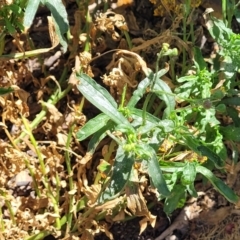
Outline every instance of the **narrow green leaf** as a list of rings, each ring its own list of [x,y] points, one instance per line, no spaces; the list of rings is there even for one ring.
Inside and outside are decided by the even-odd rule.
[[[182,137],[184,141],[185,145],[195,152],[198,153],[200,153],[198,149],[198,146],[201,144],[199,140],[197,140],[193,135],[191,136],[186,134],[185,133]]]
[[[171,90],[167,84],[159,78],[164,75],[167,71],[166,69],[161,69],[157,74],[157,80],[154,85],[153,87],[153,91],[159,98],[165,102],[167,107],[164,112],[166,118],[169,114],[175,107],[175,99],[173,94]],[[133,95],[130,100],[127,106],[129,108],[133,108],[136,104],[143,96],[146,92],[148,86],[150,86],[151,82],[152,82],[156,75],[156,74],[151,73],[150,75],[139,83],[138,87],[133,93]]]
[[[183,136],[184,141],[186,145],[187,146],[192,150],[198,154],[200,154],[204,156],[207,156],[210,161],[212,161],[217,168],[222,168],[224,164],[223,160],[215,153],[212,150],[205,146],[203,146],[202,142],[194,137],[195,136],[184,135],[186,136]]]
[[[30,27],[32,23],[39,6],[41,0],[29,0],[26,8],[24,17],[23,24],[26,27]]]
[[[232,118],[233,122],[236,127],[240,127],[240,121],[239,114],[238,110],[234,107],[227,107],[226,112],[227,110],[227,116],[231,118]]]
[[[166,108],[164,111],[163,118],[164,119],[168,118],[170,114],[175,108],[175,97],[170,88],[163,80],[159,79],[158,79],[155,84],[153,90],[153,91],[158,97],[159,98],[164,101],[167,107]]]
[[[98,84],[90,77],[86,74],[82,73],[78,76],[76,76],[80,81],[79,85],[77,86],[78,90],[82,93],[84,97],[96,107],[108,116],[109,116],[111,120],[118,124],[123,124],[127,125],[131,128],[131,125],[127,120],[117,109],[117,104],[110,94],[107,91],[107,90]]]
[[[143,96],[146,92],[147,87],[149,86],[151,81],[150,81],[149,77],[147,77],[141,81],[138,85],[137,89],[134,91],[132,96],[127,105],[128,108],[134,108],[137,103]]]
[[[15,15],[19,15],[22,11],[21,7],[16,4],[12,4],[7,7],[12,10]]]
[[[203,146],[198,146],[197,148],[203,156],[207,156],[209,160],[213,162],[216,167],[221,169],[222,168],[224,167],[224,161],[215,153],[210,149],[208,147],[201,145]]]
[[[14,89],[12,88],[0,88],[0,94],[1,96],[7,94],[8,94],[14,91]]]
[[[108,116],[103,113],[96,116],[96,117],[88,121],[76,134],[77,140],[80,141],[84,140],[85,139],[96,132],[100,129],[106,125],[109,120],[109,116]]]
[[[227,186],[224,182],[215,176],[211,171],[206,168],[202,166],[196,166],[196,171],[206,177],[219,192],[230,202],[235,203],[235,204],[239,202],[239,197],[235,194],[233,190]]]
[[[66,33],[68,30],[69,29],[68,16],[66,9],[62,1],[63,0],[41,0],[42,3],[47,6],[47,7],[51,12],[52,15],[59,27],[62,34]]]
[[[88,148],[87,151],[92,154],[94,153],[98,145],[104,138],[107,134],[106,133],[107,130],[112,130],[115,124],[111,121],[109,121],[107,125],[106,125],[100,129],[95,133],[94,134],[91,138],[88,144]]]
[[[193,163],[187,162],[183,169],[183,173],[181,177],[181,183],[186,186],[186,185],[190,185],[191,184],[195,181],[196,175],[196,168],[195,163]]]
[[[186,199],[186,194],[185,190],[186,190],[185,186],[179,185],[175,185],[172,190],[170,196],[166,198],[164,205],[164,209],[163,207],[164,212],[168,215],[170,214],[177,208],[183,207]]]
[[[41,2],[47,6],[47,7],[51,12],[54,21],[56,32],[59,38],[60,42],[60,43],[63,47],[63,52],[65,53],[67,50],[67,42],[64,36],[64,34],[66,34],[69,29],[68,15],[62,0],[42,0]]]
[[[190,195],[197,198],[198,196],[198,194],[194,186],[194,181],[193,183],[186,186],[186,188]]]
[[[239,106],[240,104],[240,98],[238,97],[229,97],[231,98],[226,98],[222,99],[220,103],[223,103],[229,105],[234,105]]]
[[[194,183],[196,176],[197,172],[196,171],[196,163],[194,162],[186,162],[186,163],[183,169],[182,168],[182,172],[181,181],[182,185],[186,186],[186,188],[191,195],[195,197],[199,196],[198,195],[194,187]]]
[[[147,112],[146,113],[146,123],[143,128],[142,126],[141,128],[142,124],[142,119],[143,111],[139,109],[134,108],[130,108],[130,116],[132,119],[131,124],[134,128],[138,128],[138,133],[141,134],[148,133],[152,129],[158,125],[159,119],[151,114]]]
[[[200,70],[202,70],[206,68],[207,66],[206,62],[203,57],[202,54],[202,52],[199,47],[194,47],[194,59],[199,67]]]
[[[147,145],[145,147],[148,154],[150,154],[150,158],[148,160],[148,173],[152,183],[155,188],[157,188],[157,189],[159,193],[160,194],[164,196],[169,196],[170,194],[161,170],[160,167],[156,154],[152,147],[151,147]]]
[[[10,34],[14,34],[16,31],[12,24],[8,19],[4,19],[7,30]]]
[[[133,108],[128,108],[130,112],[132,118],[135,119],[141,119],[141,123],[142,123],[142,119],[143,111],[141,109]],[[148,121],[152,123],[157,123],[159,122],[159,118],[158,118],[151,114],[147,112],[146,115],[146,121]]]
[[[224,127],[220,127],[220,132],[223,136],[225,141],[226,140],[231,140],[236,142],[240,142],[240,127],[236,127],[232,125],[231,125]]]
[[[188,76],[184,76],[182,77],[177,79],[177,82],[181,83],[186,82],[188,82],[193,83],[197,81],[198,77],[199,76],[193,75],[186,75]]]
[[[126,184],[130,176],[130,175],[134,161],[135,160],[133,154],[125,152],[122,147],[120,145],[117,151],[113,167],[113,171],[111,179],[109,185],[105,191],[101,194],[100,200],[106,200],[112,198],[122,190]]]

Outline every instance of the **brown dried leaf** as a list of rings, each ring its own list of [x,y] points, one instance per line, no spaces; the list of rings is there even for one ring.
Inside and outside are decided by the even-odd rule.
[[[115,27],[123,31],[128,31],[128,27],[125,20],[123,16],[119,14],[117,14],[111,11],[107,11],[106,13],[101,13],[97,18],[96,20],[97,26],[96,26],[100,31],[107,32],[111,35],[113,40],[118,41],[119,41],[121,37],[120,37],[119,33],[115,30]]]
[[[145,62],[138,54],[130,52],[131,51],[125,50],[119,50],[118,52],[113,55],[113,59],[112,60],[106,68],[106,69],[110,71],[108,75],[105,74],[103,77],[103,82],[108,86],[110,86],[110,91],[112,95],[120,101],[123,91],[124,86],[127,84],[127,87],[125,100],[128,101],[130,98],[132,94],[132,89],[130,88],[136,88],[136,87],[138,83],[136,80],[136,75],[141,71],[145,73],[146,74],[148,74],[148,70],[147,66]]]
[[[117,221],[121,221],[125,219],[125,214],[124,210],[122,210],[119,212],[118,213],[112,220],[116,222]]]
[[[92,154],[88,152],[87,152],[85,156],[79,161],[79,163],[84,165],[88,163],[92,158]]]
[[[59,121],[63,116],[53,104],[41,101],[40,102],[43,106],[44,108],[45,106],[50,113],[51,114],[50,119],[51,123],[55,123]]]
[[[146,218],[150,223],[152,227],[154,227],[156,223],[156,216],[152,215],[148,209],[146,203],[146,202],[141,192],[138,184],[133,184],[132,182],[131,186],[127,186],[125,192],[126,190],[127,202],[127,206],[129,210],[134,214],[132,215],[141,216],[145,216]],[[142,231],[146,230],[144,228],[145,225],[144,220],[141,227],[141,231],[144,230]]]
[[[96,184],[91,186],[89,186],[91,187],[87,186],[83,189],[82,190],[85,194],[85,195],[88,199],[88,206],[89,206],[93,207],[95,204],[98,198],[99,194],[101,190],[101,184]]]
[[[67,140],[67,135],[62,133],[57,133],[56,137],[57,135],[57,141],[58,145],[62,146],[66,146]]]

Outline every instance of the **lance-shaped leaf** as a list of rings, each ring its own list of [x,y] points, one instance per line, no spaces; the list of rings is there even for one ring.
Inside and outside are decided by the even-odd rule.
[[[155,188],[157,188],[158,192],[162,195],[165,196],[169,196],[170,194],[170,193],[166,184],[166,182],[164,178],[158,161],[157,156],[153,148],[147,145],[145,145],[145,149],[149,156],[150,156],[148,160],[148,173],[152,183]]]
[[[78,141],[81,141],[85,139],[96,132],[100,129],[104,127],[107,123],[109,120],[109,116],[108,116],[103,113],[98,115],[95,118],[91,119],[77,132],[76,136]]]
[[[115,124],[114,122],[110,121],[109,121],[107,125],[106,125],[100,129],[95,133],[93,135],[90,140],[88,144],[88,148],[87,151],[92,154],[94,153],[98,145],[101,141],[102,140],[106,137],[107,133],[106,134],[107,130],[108,130],[112,131]]]
[[[240,141],[240,127],[236,127],[232,125],[228,125],[230,126],[222,127],[221,125],[220,130],[220,131],[223,136],[225,140],[231,140],[239,143]]]
[[[134,108],[137,103],[143,96],[146,92],[147,87],[149,86],[151,82],[150,77],[151,76],[147,77],[141,81],[138,85],[137,89],[134,91],[132,96],[127,105],[128,108]],[[153,73],[149,74],[153,77]]]
[[[120,145],[117,151],[113,167],[113,171],[109,185],[105,191],[101,194],[100,201],[104,201],[109,199],[113,197],[121,191],[122,191],[124,187],[129,179],[133,164],[135,159],[134,158],[133,154],[130,153],[125,151],[124,150]]]
[[[209,148],[205,146],[201,145],[203,146],[198,146],[197,148],[201,153],[203,156],[207,156],[209,160],[213,162],[216,167],[221,169],[222,168],[224,167],[224,161],[215,153]]]
[[[14,89],[10,87],[8,88],[0,88],[0,96],[7,94],[8,94],[14,91]]]
[[[164,101],[167,107],[166,108],[164,111],[163,119],[164,119],[168,118],[170,114],[175,108],[175,99],[174,95],[171,90],[169,86],[162,80],[158,78],[154,86],[153,91],[158,97],[159,98]]]
[[[196,170],[199,174],[200,173],[206,177],[219,192],[230,202],[237,204],[239,204],[239,197],[235,194],[233,190],[227,186],[224,182],[215,176],[211,171],[206,168],[202,166],[196,166]]]
[[[80,92],[82,93],[84,97],[96,107],[108,116],[109,116],[111,120],[118,124],[123,124],[127,125],[132,128],[131,124],[128,121],[117,109],[117,104],[113,98],[106,89],[101,86],[98,84],[90,77],[86,74],[82,73],[77,77],[80,81],[80,82],[77,87]]]
[[[26,8],[24,17],[23,24],[26,27],[30,27],[32,23],[38,8],[39,4],[41,0],[29,0]]]
[[[64,36],[67,32],[69,29],[68,15],[65,7],[62,1],[63,0],[41,0],[42,3],[47,6],[47,7],[51,12],[52,16],[54,20],[55,29],[57,36],[58,34],[59,41],[63,48],[63,50],[64,54],[67,50],[67,42]]]

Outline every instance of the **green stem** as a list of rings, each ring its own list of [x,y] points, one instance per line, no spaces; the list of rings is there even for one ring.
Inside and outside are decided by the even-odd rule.
[[[24,126],[26,130],[26,132],[29,136],[31,142],[35,150],[36,154],[37,154],[41,169],[42,173],[45,178],[45,181],[47,181],[46,177],[47,173],[44,162],[42,155],[39,148],[38,149],[37,143],[33,135],[28,123],[27,122],[27,121],[23,116],[22,119]]]
[[[27,121],[23,116],[22,119],[24,126],[26,130],[26,135],[27,133],[33,146],[38,157],[38,158],[40,165],[41,171],[43,176],[42,181],[44,186],[47,190],[47,194],[48,196],[51,200],[52,201],[55,214],[59,217],[56,217],[56,228],[59,229],[61,228],[60,220],[60,215],[58,206],[58,202],[54,197],[51,189],[49,183],[48,185],[47,171],[45,167],[44,161],[42,155],[35,139],[33,135],[29,125],[28,125]]]
[[[47,236],[51,234],[51,232],[46,230],[45,230],[43,231],[42,231],[37,234],[33,235],[34,236],[24,238],[24,240],[41,240],[45,238]]]
[[[126,30],[122,31],[124,32],[125,37],[128,44],[129,49],[133,49],[131,48],[133,47],[131,39],[128,32]]]
[[[5,204],[6,204],[9,211],[10,217],[14,225],[16,225],[16,222],[14,217],[14,213],[11,207],[11,203],[7,200],[6,199]]]
[[[7,194],[0,189],[0,195],[4,197],[5,201],[5,203],[9,211],[10,218],[12,221],[14,225],[16,225],[16,221],[14,216],[14,212],[11,206],[11,204],[9,200],[7,200]]]
[[[146,98],[143,105],[142,120],[142,126],[145,126],[146,122],[146,118],[147,108],[149,102],[153,94],[154,93],[149,93]]]
[[[67,94],[72,88],[72,86],[70,85],[63,91],[61,93],[57,87],[55,91],[47,102],[48,103],[55,105],[57,102],[67,95]],[[42,110],[31,123],[29,127],[30,127],[31,130],[37,127],[40,122],[41,122],[48,112],[46,108],[43,108]],[[19,137],[14,140],[14,143],[17,144],[26,136],[26,133],[23,131],[20,135]],[[65,70],[63,74],[65,77],[66,72]],[[61,78],[59,82],[60,84],[61,82]]]
[[[35,177],[35,173],[33,169],[32,169],[28,160],[27,159],[23,160],[25,161],[25,164],[27,167],[33,180],[34,189],[36,193],[36,194],[40,199],[41,195],[40,190],[39,190],[37,181]]]
[[[194,23],[192,20],[190,23],[190,28],[191,40],[194,45],[195,42],[194,27]],[[192,11],[193,11],[191,15],[193,15],[195,11],[195,7]]]
[[[71,124],[73,125],[70,127],[67,139],[66,145],[65,158],[66,165],[68,174],[69,182],[69,189],[70,191],[74,189],[73,178],[73,174],[71,165],[71,161],[68,149],[70,149],[71,145],[70,147],[72,137],[75,124]],[[65,234],[67,235],[71,228],[72,223],[73,211],[74,197],[71,193],[71,195],[69,195],[69,203],[67,217],[67,225],[66,232]]]
[[[0,231],[3,232],[4,232],[5,228],[4,224],[2,210],[2,206],[0,209]]]
[[[222,10],[223,20],[226,26],[227,24],[228,26],[227,19],[227,10],[226,6],[227,8],[227,4],[226,0],[222,0]]]
[[[86,23],[86,30],[87,38],[85,46],[84,51],[89,52],[90,52],[91,47],[90,40],[90,34],[92,22],[92,19],[88,9],[87,8]]]
[[[44,230],[37,234],[32,235],[34,236],[24,238],[24,240],[41,240],[45,237],[51,234],[51,232],[49,231]],[[88,200],[87,199],[85,196],[81,198],[78,202],[76,209],[77,212],[85,208]],[[65,216],[63,216],[60,221],[60,225],[63,226],[67,221],[67,217]]]
[[[173,58],[170,58],[170,73],[172,81],[175,85],[176,81],[175,66],[176,58],[175,57],[171,57]]]
[[[0,35],[0,56],[1,56],[4,50],[5,44],[5,35],[6,37],[5,33],[2,32]]]
[[[154,113],[153,114],[154,116],[158,116],[158,115],[161,111],[164,105],[164,102],[161,102],[158,106]]]
[[[184,11],[183,26],[183,40],[186,44],[187,38],[187,15],[188,17],[187,10],[187,6],[185,5],[188,5],[189,0],[187,1],[188,2],[184,4]],[[183,49],[183,53],[182,51],[183,56],[182,65],[182,76],[184,72],[185,72],[186,64],[186,51],[184,47]]]
[[[122,96],[121,97],[121,101],[119,109],[123,109],[124,108],[124,104],[126,96],[127,84],[125,84],[123,88]]]

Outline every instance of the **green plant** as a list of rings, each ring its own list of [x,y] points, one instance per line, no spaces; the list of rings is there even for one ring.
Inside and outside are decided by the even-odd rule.
[[[111,177],[103,180],[103,188],[99,196],[99,204],[118,196],[136,181],[136,177],[133,173],[135,170],[134,163],[141,163],[142,169],[148,173],[151,185],[159,191],[159,199],[165,199],[164,211],[169,214],[178,207],[184,206],[187,191],[194,196],[198,195],[194,188],[194,181],[197,173],[204,175],[214,186],[221,193],[231,202],[237,203],[239,198],[227,185],[213,175],[209,169],[216,168],[223,169],[226,153],[219,130],[219,122],[215,116],[215,107],[205,108],[206,101],[212,104],[217,99],[211,95],[212,79],[215,75],[207,71],[199,53],[196,49],[195,60],[196,74],[178,79],[181,84],[173,93],[165,82],[161,78],[168,70],[162,69],[155,73],[150,72],[146,78],[140,82],[128,103],[124,107],[123,103],[118,107],[116,102],[106,90],[84,73],[76,75],[80,82],[78,88],[85,98],[103,112],[88,122],[77,134],[79,142],[93,134],[88,146],[88,153],[92,155],[95,151],[98,144],[104,137],[109,136],[118,146],[113,167],[109,173]],[[147,107],[153,95],[165,103],[165,109],[161,119],[148,112]],[[171,154],[159,153],[159,148],[165,140],[174,141],[176,146]],[[190,156],[183,158],[181,163],[169,161],[173,154],[178,155],[183,152],[181,148],[190,149],[194,154]],[[187,107],[175,109],[175,97],[189,103]],[[166,44],[158,56],[170,55],[173,51]],[[145,98],[142,110],[135,107],[141,98]],[[189,127],[192,121],[196,123],[194,132]]]
[[[21,20],[23,19],[24,13],[23,9],[24,9],[26,1],[16,0],[16,1],[8,3],[7,2],[5,3],[4,1],[0,3],[0,57],[2,54],[4,49],[5,43],[5,37],[8,33],[9,34],[13,36],[15,35],[17,31],[22,31],[24,28]]]

